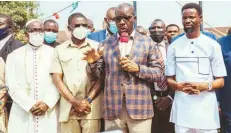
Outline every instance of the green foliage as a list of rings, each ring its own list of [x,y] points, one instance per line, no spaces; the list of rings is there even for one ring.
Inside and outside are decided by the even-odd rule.
[[[0,14],[5,14],[10,15],[14,22],[14,28],[16,35],[16,39],[20,40],[23,44],[27,43],[27,39],[25,35],[25,25],[27,21],[33,18],[38,18],[39,14],[38,14],[37,10],[39,6],[39,3],[35,1],[0,1]]]

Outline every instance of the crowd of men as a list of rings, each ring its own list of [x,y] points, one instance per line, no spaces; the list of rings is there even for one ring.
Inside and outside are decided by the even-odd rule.
[[[230,92],[231,80],[231,35],[216,39],[214,35],[199,28],[203,21],[201,7],[195,3],[189,3],[184,5],[181,10],[184,33],[180,34],[180,27],[175,24],[166,25],[161,19],[155,19],[147,30],[141,26],[133,27],[136,19],[133,6],[127,3],[123,3],[115,7],[108,8],[104,19],[105,29],[100,31],[95,31],[93,22],[80,13],[72,13],[68,19],[68,39],[61,43],[57,42],[59,27],[56,21],[50,19],[43,22],[37,19],[30,20],[25,24],[28,43],[24,45],[14,38],[13,28],[13,22],[9,15],[0,14],[0,119],[0,131],[4,133],[96,133],[100,132],[123,133],[217,133],[220,128],[222,133],[231,133],[231,111]]]

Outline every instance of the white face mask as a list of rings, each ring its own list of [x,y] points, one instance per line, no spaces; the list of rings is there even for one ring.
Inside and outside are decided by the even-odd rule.
[[[73,34],[74,37],[80,40],[83,40],[85,37],[86,39],[86,37],[88,33],[88,29],[82,26],[78,27],[74,29],[72,34]]]
[[[37,47],[42,45],[44,40],[44,33],[39,33],[35,32],[33,33],[29,33],[29,42],[33,45]]]

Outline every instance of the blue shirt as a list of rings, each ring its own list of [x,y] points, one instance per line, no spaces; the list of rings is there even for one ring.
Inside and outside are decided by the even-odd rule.
[[[227,76],[225,78],[224,76],[225,83],[223,88],[218,90],[217,93],[219,103],[220,101],[220,106],[223,112],[231,112],[231,35],[227,35],[227,36],[222,37],[218,39],[218,43],[220,43],[224,60],[227,72]]]

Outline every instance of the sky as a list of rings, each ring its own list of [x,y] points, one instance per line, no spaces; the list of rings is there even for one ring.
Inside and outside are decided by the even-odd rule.
[[[173,23],[178,25],[182,28],[181,15],[181,5],[194,1],[177,1],[179,2],[173,1],[137,1],[137,25],[141,25],[145,28],[148,28],[153,20],[158,18],[163,20],[166,25]],[[66,27],[68,18],[73,12],[79,12],[83,13],[86,17],[91,19],[94,23],[94,27],[98,30],[102,29],[103,18],[105,17],[107,9],[111,7],[115,7],[124,2],[124,1],[80,1],[77,9],[76,9],[71,13],[72,7],[69,8],[59,13],[60,18],[58,20],[51,16],[51,19],[55,19],[58,23],[60,27],[60,30],[62,30]],[[231,11],[231,1],[203,1],[202,5],[203,5],[203,20],[213,27],[231,26],[231,17],[229,16]],[[39,18],[44,19],[56,12],[72,4],[75,1],[39,1],[40,7],[37,12],[44,14]],[[204,23],[204,28],[211,27],[205,24]],[[128,3],[134,3],[131,1],[126,1]],[[194,3],[199,3],[198,1]]]

